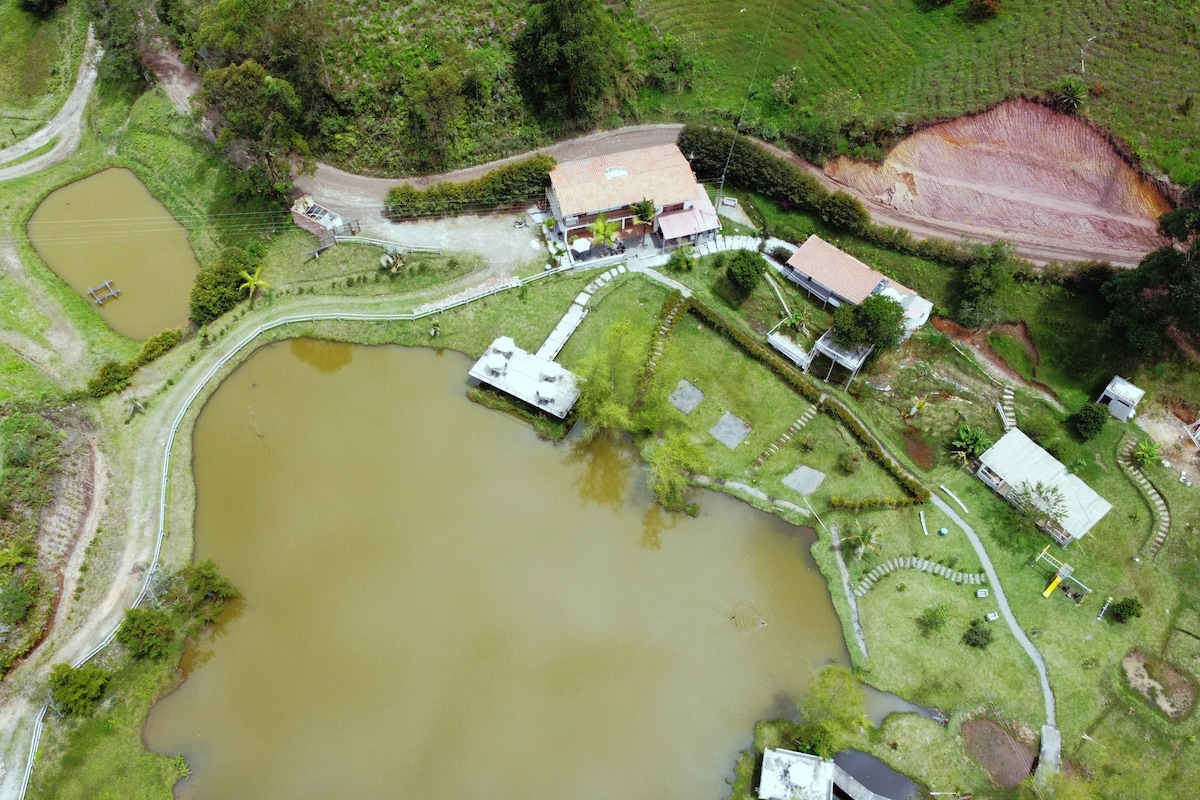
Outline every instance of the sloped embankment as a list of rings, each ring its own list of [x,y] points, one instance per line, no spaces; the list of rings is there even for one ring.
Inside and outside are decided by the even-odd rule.
[[[1160,191],[1128,165],[1105,137],[1080,120],[1029,101],[1015,99],[980,114],[929,127],[902,140],[880,165],[840,158],[827,165],[826,174],[855,192],[915,220],[956,227],[982,236],[1004,237],[1017,243],[1060,242],[1129,264],[1163,243],[1156,231],[1156,218],[1171,207]]]

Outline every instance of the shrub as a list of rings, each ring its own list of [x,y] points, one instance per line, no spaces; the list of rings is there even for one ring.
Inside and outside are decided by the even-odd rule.
[[[1110,608],[1112,619],[1119,624],[1125,624],[1131,620],[1142,616],[1143,608],[1141,601],[1136,597],[1125,597],[1114,602]]]
[[[467,206],[486,206],[490,208],[504,208],[539,196],[549,184],[549,174],[558,164],[552,156],[541,154],[498,167],[473,180],[458,182],[443,181],[422,190],[406,184],[398,185],[389,190],[385,203],[385,212],[391,219],[398,219],[459,213]]]
[[[999,11],[1000,0],[967,0],[963,10],[963,14],[967,19],[979,21],[991,18],[997,15]]]
[[[1098,403],[1087,403],[1070,417],[1070,421],[1083,441],[1088,441],[1100,434],[1110,414],[1106,406]]]
[[[125,619],[117,633],[116,638],[129,652],[134,659],[158,659],[167,655],[175,635],[175,628],[170,616],[165,610],[154,608],[130,608],[126,613]]]
[[[862,456],[860,450],[856,449],[843,451],[839,457],[839,467],[846,475],[853,475],[857,473],[861,465]]]
[[[688,272],[692,271],[696,263],[696,255],[694,249],[688,245],[684,245],[673,251],[667,262],[666,267],[668,271],[681,272]]]
[[[926,608],[915,620],[922,636],[928,638],[934,633],[944,628],[949,623],[949,614],[945,605],[940,604]]]
[[[110,360],[101,365],[94,377],[88,381],[87,388],[88,394],[94,398],[100,398],[114,392],[119,391],[128,386],[135,368],[134,364]]]
[[[215,620],[228,602],[240,596],[240,593],[227,578],[221,575],[215,562],[209,559],[185,567],[180,573],[183,584],[181,605],[190,612],[199,623],[207,623]]]
[[[787,262],[795,252],[793,249],[779,245],[770,250],[769,255],[781,264],[786,264]]]
[[[746,296],[750,294],[760,281],[764,267],[764,263],[760,255],[753,251],[743,249],[733,253],[728,262],[726,269],[726,274],[732,285],[741,295]]]
[[[158,358],[178,345],[182,339],[184,333],[178,329],[167,329],[145,340],[141,350],[135,360],[136,366],[143,366]]]
[[[1159,460],[1160,456],[1160,446],[1152,440],[1143,440],[1136,446],[1131,455],[1134,462],[1140,466],[1145,467]]]
[[[819,208],[820,215],[825,222],[836,228],[859,234],[866,230],[870,224],[870,216],[866,209],[858,199],[843,191],[837,191],[824,199]]]
[[[853,498],[836,495],[829,498],[829,507],[833,510],[843,510],[853,512],[876,509],[894,509],[917,505],[924,502],[914,497],[894,497],[872,496],[861,498]]]
[[[67,663],[60,663],[53,666],[50,681],[52,698],[55,705],[67,713],[81,716],[91,714],[99,700],[102,696],[111,676],[108,671],[95,665],[86,664],[74,669]]]
[[[994,640],[994,634],[991,627],[983,620],[978,618],[972,620],[968,628],[963,634],[961,638],[962,643],[968,646],[984,650],[986,650]]]
[[[232,260],[223,259],[218,264],[202,270],[197,276],[190,295],[190,318],[198,325],[207,325],[235,307],[241,296],[241,268]]]
[[[8,625],[16,625],[22,622],[26,617],[36,601],[39,586],[37,580],[33,576],[23,577],[12,573],[0,586],[0,623]]]

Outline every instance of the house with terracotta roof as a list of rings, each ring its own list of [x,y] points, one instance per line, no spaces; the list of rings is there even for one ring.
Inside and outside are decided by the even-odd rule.
[[[655,233],[666,248],[687,242],[695,243],[715,236],[720,227],[715,209],[704,188],[697,181],[688,161],[673,143],[561,163],[551,173],[547,199],[555,222],[554,233],[564,243],[588,235],[587,227],[602,214],[609,220],[618,223],[625,235]],[[650,199],[655,203],[656,217],[651,230],[634,226],[631,204]]]
[[[907,287],[877,271],[814,234],[807,239],[786,262],[785,276],[825,303],[835,307],[845,304],[857,305],[873,294],[882,294],[900,304],[904,310],[905,339],[926,322],[932,312],[932,304]]]

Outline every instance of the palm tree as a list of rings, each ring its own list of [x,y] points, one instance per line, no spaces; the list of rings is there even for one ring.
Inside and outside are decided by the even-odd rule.
[[[630,205],[633,215],[633,221],[635,225],[643,225],[652,226],[656,215],[656,208],[653,200],[644,199]],[[646,234],[644,233],[642,243],[644,247]]]
[[[242,270],[240,274],[245,282],[239,287],[239,291],[247,291],[250,301],[250,307],[252,308],[256,295],[264,292],[270,288],[270,284],[261,278],[263,266],[259,265],[252,276],[247,270]]]
[[[1074,114],[1086,99],[1087,93],[1082,81],[1072,76],[1067,78],[1054,89],[1052,95],[1055,106],[1063,113]]]
[[[1160,458],[1160,446],[1151,440],[1142,440],[1132,452],[1133,461],[1139,466],[1144,467],[1156,461]]]
[[[881,536],[878,525],[870,525],[864,529],[861,520],[855,518],[855,531],[844,537],[843,541],[852,548],[857,559],[861,560],[868,551],[875,555],[880,555],[880,540]]]
[[[604,214],[600,214],[597,218],[588,228],[593,237],[592,247],[603,246],[611,248],[615,245],[617,237],[617,232],[621,229],[617,223],[609,221]]]

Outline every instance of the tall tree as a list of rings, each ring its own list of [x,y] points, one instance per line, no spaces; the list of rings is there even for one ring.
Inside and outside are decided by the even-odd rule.
[[[1108,318],[1109,324],[1122,331],[1135,348],[1147,354],[1161,345],[1165,334],[1172,326],[1200,337],[1200,180],[1186,189],[1179,207],[1159,217],[1159,231],[1174,242],[1148,254],[1136,269],[1117,273],[1103,284],[1102,291],[1111,308]]]
[[[899,303],[881,294],[875,294],[868,297],[858,306],[842,305],[834,312],[833,339],[842,347],[853,348],[861,346],[874,346],[878,351],[896,346],[904,332],[904,311]]]
[[[527,94],[539,111],[549,116],[576,121],[594,120],[620,100],[618,82],[628,77],[628,65],[631,59],[629,46],[613,15],[600,0],[541,0],[530,5],[526,26],[514,44],[519,79]]]
[[[297,130],[302,108],[289,82],[273,76],[257,62],[251,60],[237,65],[211,70],[203,76],[202,89],[192,100],[196,115],[210,118],[219,130],[217,143],[234,161],[243,167],[245,180],[243,190],[249,194],[286,198],[290,192],[295,171],[310,172],[314,165],[307,143]]]

